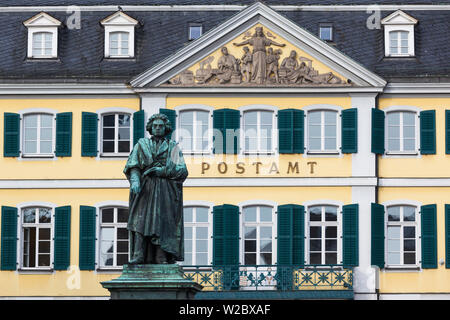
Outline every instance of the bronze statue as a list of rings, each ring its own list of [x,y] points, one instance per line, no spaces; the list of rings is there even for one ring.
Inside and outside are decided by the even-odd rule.
[[[131,152],[125,167],[124,172],[130,183],[129,212],[128,228],[130,236],[130,248],[131,258],[128,264],[154,264],[171,263],[184,260],[183,208],[182,185],[188,174],[181,150],[176,142],[167,137],[172,130],[169,119],[164,114],[154,114],[148,121],[146,128],[152,138],[140,138]]]

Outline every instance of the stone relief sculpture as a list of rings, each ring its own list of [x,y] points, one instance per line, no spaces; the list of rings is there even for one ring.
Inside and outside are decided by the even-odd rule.
[[[215,58],[211,55],[199,63],[199,69],[195,70],[195,74],[189,70],[185,70],[168,82],[169,85],[202,86],[227,85],[252,86],[262,86],[266,85],[277,86],[335,85],[349,85],[350,81],[346,82],[331,72],[319,74],[312,66],[313,61],[305,57],[299,57],[297,52],[293,50],[279,64],[283,51],[272,46],[283,47],[287,45],[268,38],[277,38],[268,31],[264,31],[262,27],[256,27],[254,34],[249,31],[244,34],[243,41],[232,45],[238,47],[244,46],[242,57],[238,59],[230,54],[226,46],[221,48],[221,56],[217,61],[216,68],[212,66]],[[253,49],[251,53],[249,46]]]

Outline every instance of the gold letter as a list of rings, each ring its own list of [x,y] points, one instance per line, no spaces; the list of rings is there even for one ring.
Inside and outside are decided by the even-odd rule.
[[[314,165],[317,165],[317,162],[307,162],[307,165],[310,165],[310,173],[313,174],[314,172]]]
[[[241,174],[245,172],[244,163],[242,162],[238,162],[236,165],[236,173]],[[239,168],[239,172],[238,170]]]
[[[219,173],[223,174],[227,172],[227,164],[224,162],[220,162],[218,165],[218,169]],[[225,169],[223,170],[221,170],[221,166],[224,165],[225,167]]]
[[[256,174],[259,174],[259,165],[263,164],[261,163],[263,162],[255,162],[251,165],[255,165],[256,163]]]
[[[295,162],[295,165],[292,165],[292,162],[289,162],[288,167],[287,173],[289,174],[291,170],[294,171],[294,168],[296,172],[294,172],[298,174],[299,173],[299,169],[298,162]]]
[[[207,170],[209,170],[210,166],[208,163],[204,162],[202,162],[202,170],[201,174],[205,174],[203,173]]]

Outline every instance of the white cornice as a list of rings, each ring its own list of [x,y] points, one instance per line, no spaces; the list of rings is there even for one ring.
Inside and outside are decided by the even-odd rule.
[[[209,54],[242,32],[258,23],[261,23],[276,32],[281,33],[289,41],[298,46],[307,53],[312,55],[345,77],[352,79],[354,83],[360,86],[382,87],[386,86],[386,81],[350,58],[291,21],[265,5],[257,2],[232,17],[217,27],[211,30],[198,39],[153,67],[134,77],[129,83],[134,87],[142,88],[147,85],[155,87],[163,83],[193,63]]]
[[[388,94],[450,94],[450,83],[389,83],[384,89],[383,93]]]
[[[72,84],[56,83],[52,84],[50,83],[46,84],[38,83],[31,83],[27,84],[0,84],[0,95],[27,95],[58,94],[135,94],[135,92],[125,84],[118,83],[114,84]]]
[[[450,4],[432,5],[421,5],[278,5],[270,6],[272,9],[280,11],[323,11],[327,12],[348,11],[364,11],[378,9],[382,11],[394,11],[398,10],[413,11],[450,11]],[[162,5],[121,5],[124,11],[184,11],[239,11],[245,9],[247,6],[239,5],[176,5],[172,6]],[[34,12],[41,11],[64,12],[76,9],[83,12],[100,12],[115,11],[119,10],[117,5],[96,5],[92,6],[0,6],[0,12]]]
[[[200,93],[205,94],[210,93],[214,94],[218,93],[241,94],[253,93],[262,94],[300,94],[315,93],[319,94],[326,93],[371,93],[382,92],[384,88],[376,87],[352,87],[347,87],[258,87],[200,87],[196,88],[190,87],[167,87],[145,88],[134,88],[135,93]]]

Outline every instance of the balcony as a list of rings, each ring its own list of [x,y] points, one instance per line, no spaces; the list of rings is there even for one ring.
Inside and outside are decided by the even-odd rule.
[[[353,299],[353,269],[339,265],[306,265],[301,267],[296,266],[258,265],[198,266],[183,266],[184,277],[203,285],[203,290],[195,296],[197,300],[208,299]]]

